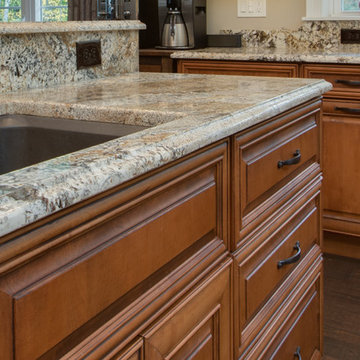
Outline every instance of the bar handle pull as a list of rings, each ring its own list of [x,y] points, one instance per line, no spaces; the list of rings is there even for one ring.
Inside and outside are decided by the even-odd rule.
[[[278,168],[282,168],[283,166],[290,165],[298,164],[300,162],[301,158],[301,154],[300,150],[296,150],[293,156],[293,158],[287,160],[281,161],[278,162]]]
[[[300,260],[302,251],[300,246],[300,242],[298,241],[297,241],[293,249],[297,251],[295,255],[291,257],[284,260],[278,261],[278,268],[280,268],[286,265],[290,264],[295,263]]]

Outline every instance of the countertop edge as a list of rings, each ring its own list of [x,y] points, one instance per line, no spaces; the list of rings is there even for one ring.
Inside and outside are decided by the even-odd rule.
[[[0,35],[14,35],[19,34],[42,33],[51,33],[74,32],[112,31],[125,31],[146,29],[146,25],[137,20],[106,20],[100,21],[79,21],[57,22],[33,22],[11,23],[2,23],[0,26]]]
[[[91,162],[86,169],[81,169],[81,179],[79,180],[80,170],[75,168],[71,171],[67,170],[65,178],[59,173],[56,179],[52,178],[52,185],[45,191],[37,194],[38,200],[29,202],[17,194],[13,193],[2,198],[1,210],[4,215],[4,221],[1,225],[0,236],[4,235],[54,213],[126,182],[187,155],[210,144],[246,129],[312,99],[320,96],[325,92],[331,89],[331,85],[323,80],[319,80],[310,84],[302,86],[297,89],[267,100],[245,109],[218,118],[198,127],[193,127],[184,132],[187,120],[190,124],[193,119],[186,117],[156,126],[157,131],[166,131],[170,123],[173,128],[178,125],[181,131],[156,143],[156,151],[153,151],[151,145],[134,148],[125,156],[120,159],[115,157],[109,158],[107,164]],[[65,192],[68,188],[76,185],[80,190],[73,192],[71,197]],[[38,191],[40,190],[27,186],[26,191]],[[129,136],[142,136],[148,130]],[[119,147],[126,138],[121,138],[117,141]],[[24,192],[24,188],[20,188],[19,192]],[[122,168],[120,172],[113,170]],[[44,184],[48,181],[45,177]]]

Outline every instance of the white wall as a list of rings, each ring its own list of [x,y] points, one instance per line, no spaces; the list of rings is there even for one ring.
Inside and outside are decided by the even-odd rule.
[[[305,16],[305,6],[306,0],[267,0],[267,16],[263,18],[237,18],[237,0],[207,0],[207,30],[208,34],[217,34],[221,30],[233,30],[234,32],[246,29],[269,30],[277,29],[282,27],[290,29],[297,29],[301,24],[301,18]]]

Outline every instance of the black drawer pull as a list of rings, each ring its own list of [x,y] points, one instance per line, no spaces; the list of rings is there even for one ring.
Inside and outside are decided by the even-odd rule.
[[[278,162],[278,168],[281,168],[286,165],[292,165],[297,164],[299,163],[301,159],[301,155],[300,150],[296,150],[296,151],[293,156],[295,156],[292,158],[287,160],[281,161]]]
[[[295,255],[287,259],[279,261],[278,264],[278,268],[281,268],[282,266],[290,264],[295,263],[300,260],[301,254],[301,250],[300,243],[301,242],[297,241],[294,247],[294,250],[298,251],[297,252]]]
[[[360,113],[360,109],[355,108],[339,107],[335,107],[335,110],[340,111],[341,111],[354,114],[358,114]]]
[[[294,356],[295,356],[300,360],[302,360],[301,354],[300,353],[301,349],[299,345],[296,349],[295,354],[294,352]]]
[[[360,81],[348,80],[339,79],[335,80],[335,82],[336,83],[352,86],[360,87]]]

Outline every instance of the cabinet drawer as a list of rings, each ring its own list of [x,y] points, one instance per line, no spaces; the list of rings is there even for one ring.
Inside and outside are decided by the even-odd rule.
[[[166,276],[173,262],[179,258],[184,259],[184,252],[189,257],[210,243],[220,243],[224,254],[227,224],[226,206],[226,166],[227,146],[226,141],[183,160],[130,185],[125,185],[113,193],[73,212],[66,211],[63,219],[58,220],[62,225],[60,235],[43,241],[51,248],[29,264],[25,264],[0,280],[0,301],[5,295],[13,301],[8,311],[13,314],[14,347],[19,360],[36,358],[48,351],[71,334],[124,296],[136,287],[137,297],[157,280],[148,279],[158,271],[157,281]],[[55,222],[48,225],[54,232],[59,223]],[[57,242],[53,249],[49,245],[52,240]],[[45,237],[47,227],[38,235]]]
[[[333,115],[351,117],[359,117],[360,119],[360,105],[359,101],[339,100],[325,100],[323,103],[323,113],[326,115]]]
[[[321,252],[313,248],[303,262],[303,266],[294,272],[294,277],[286,290],[284,288],[280,295],[283,301],[276,306],[276,311],[269,317],[265,327],[261,328],[253,328],[253,336],[250,342],[247,342],[247,348],[240,349],[239,359],[246,360],[250,360],[257,359],[262,360],[275,359],[296,359],[295,352],[299,346],[302,359],[312,360],[319,359],[322,351],[322,280],[323,276]],[[285,290],[286,294],[282,294]]]
[[[316,107],[309,106],[309,108],[299,109],[291,120],[286,116],[264,126],[259,131],[255,129],[244,134],[241,134],[234,139],[234,148],[233,166],[234,170],[233,187],[234,200],[233,204],[236,217],[235,228],[235,236],[239,244],[245,236],[275,211],[293,194],[302,187],[301,183],[309,180],[312,172],[319,173],[319,151],[320,147],[319,140],[319,113]]]
[[[171,360],[194,359],[210,359],[219,360],[232,358],[231,339],[231,287],[231,260],[227,259],[223,264],[196,287],[181,301],[144,334],[146,360],[167,359]]]
[[[333,84],[333,88],[331,91],[324,95],[326,97],[332,97],[360,99],[360,65],[347,65],[343,64],[338,66],[334,65],[304,65],[304,77],[309,78],[316,78],[323,79]]]
[[[230,61],[197,60],[178,60],[178,72],[197,74],[211,74],[230,75],[253,76],[283,77],[298,77],[299,74],[298,65],[289,63],[272,63],[252,62]]]
[[[283,280],[287,276],[293,271],[296,266],[308,252],[314,244],[320,245],[318,225],[319,223],[319,210],[316,205],[319,201],[313,201],[309,206],[305,208],[299,216],[289,222],[278,232],[269,237],[247,258],[239,261],[240,297],[243,303],[240,307],[243,313],[242,318],[242,322],[247,323],[258,310],[260,306],[265,303]]]
[[[318,253],[320,248],[320,234],[319,225],[320,221],[319,194],[318,190],[310,195],[307,202],[286,222],[280,225],[278,229],[270,235],[257,239],[252,243],[238,251],[235,255],[235,282],[235,289],[238,301],[235,305],[236,309],[236,320],[239,337],[238,341],[241,347],[245,348],[253,336],[259,332],[266,322],[276,310],[275,304],[279,299],[279,294],[292,289],[278,290],[287,282],[292,281],[293,273],[299,266],[303,266],[303,261],[308,262],[313,253]],[[285,264],[283,260],[289,260]]]
[[[296,306],[287,323],[279,334],[274,342],[266,353],[261,359],[271,359],[275,360],[288,359],[302,359],[321,360],[321,344],[320,309],[321,305],[320,290],[320,278],[316,283],[311,286],[301,300]]]

